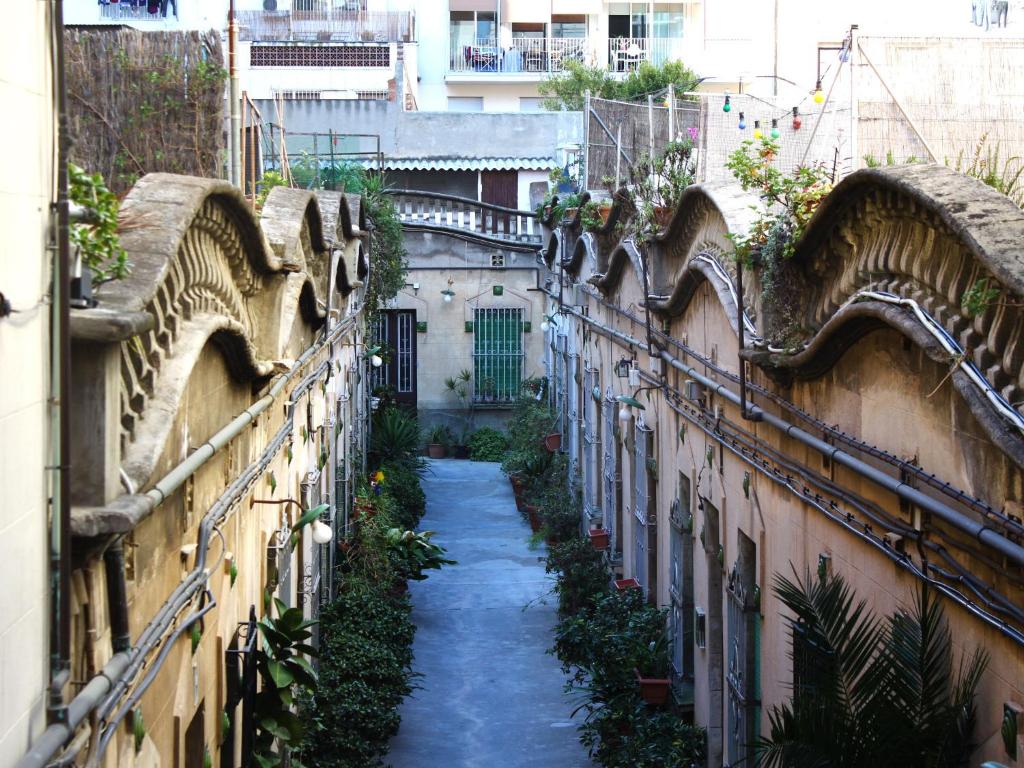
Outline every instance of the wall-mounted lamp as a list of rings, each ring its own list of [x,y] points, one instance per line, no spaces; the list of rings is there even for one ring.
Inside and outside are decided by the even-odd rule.
[[[318,544],[327,544],[333,539],[333,532],[331,528],[321,520],[317,518],[312,525],[311,530],[313,541]]]
[[[366,350],[366,354],[369,358],[371,365],[375,368],[381,367],[383,360],[379,353],[381,350],[381,346],[375,346]]]
[[[448,287],[441,291],[442,296],[445,303],[450,303],[455,294],[456,293],[452,290],[453,280],[450,276],[447,282]]]
[[[621,358],[615,365],[615,373],[618,378],[628,378],[633,362],[630,358]]]
[[[554,320],[554,315],[544,315],[544,319],[542,321],[540,325],[542,332],[546,332],[550,329],[551,325]]]
[[[638,401],[635,397],[627,395],[619,395],[614,399],[620,403],[620,407],[618,415],[619,421],[628,422],[632,414],[630,409],[635,408],[641,410],[645,410],[645,406]]]

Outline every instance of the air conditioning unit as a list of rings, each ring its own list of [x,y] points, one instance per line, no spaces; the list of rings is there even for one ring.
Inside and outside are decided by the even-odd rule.
[[[686,379],[684,386],[684,395],[687,400],[695,402],[698,401],[703,400],[705,396],[705,388],[700,382],[690,379]]]

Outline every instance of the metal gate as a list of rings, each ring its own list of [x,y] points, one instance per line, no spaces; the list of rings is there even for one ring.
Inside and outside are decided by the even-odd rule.
[[[579,479],[580,463],[579,429],[580,421],[579,392],[579,355],[575,352],[567,354],[566,382],[568,414],[567,412],[568,430],[569,477],[570,486],[574,488]]]
[[[757,647],[757,609],[754,598],[754,544],[740,533],[740,552],[729,575],[727,590],[727,694],[728,698],[727,711],[726,758],[730,766],[754,764],[753,746],[756,736],[758,700],[756,667]]]
[[[253,763],[253,754],[255,730],[254,715],[255,698],[257,693],[257,663],[256,654],[259,638],[255,605],[251,605],[247,622],[239,623],[236,634],[225,654],[226,675],[225,673],[226,693],[225,710],[228,714],[227,727],[222,737],[221,750],[221,768],[249,768]],[[236,730],[241,732],[241,754],[237,763],[234,751]],[[242,707],[241,720],[237,718],[237,707],[241,703]]]
[[[648,577],[649,540],[648,523],[649,496],[647,463],[649,452],[649,443],[653,430],[647,428],[642,414],[637,416],[635,424],[634,467],[634,565],[635,577],[647,595],[649,586]]]
[[[584,513],[588,518],[596,516],[598,511],[597,500],[599,485],[597,455],[597,447],[599,440],[597,429],[600,391],[598,382],[600,374],[598,370],[589,367],[584,369],[584,376],[582,397],[584,401],[583,412],[583,491]]]
[[[603,412],[603,433],[602,446],[603,450],[602,471],[603,484],[602,501],[603,525],[608,532],[610,552],[614,555],[619,549],[618,534],[618,502],[617,485],[619,481],[617,463],[617,441],[615,437],[615,418],[616,410],[613,389],[609,386],[606,391]]]
[[[674,501],[670,510],[671,539],[670,544],[670,624],[672,647],[671,657],[674,681],[678,684],[692,679],[694,671],[693,644],[694,599],[693,594],[693,521],[690,512],[690,482],[685,475],[680,474],[679,495]]]

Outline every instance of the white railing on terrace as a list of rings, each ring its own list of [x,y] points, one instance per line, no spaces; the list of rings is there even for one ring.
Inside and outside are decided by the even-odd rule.
[[[361,42],[387,42],[410,41],[415,40],[415,18],[413,12],[383,11],[326,11],[240,11],[236,13],[240,39],[252,41]]]
[[[495,40],[485,38],[472,41],[452,41],[449,70],[453,72],[483,72],[513,74],[524,73],[549,73],[562,71],[566,62],[572,60],[584,62],[589,58],[589,40],[585,38],[514,38],[510,46],[500,48]]]
[[[627,72],[635,70],[642,61],[649,61],[657,65],[661,65],[666,61],[680,58],[681,52],[677,49],[681,46],[682,38],[611,38],[608,42],[608,65],[612,72]]]
[[[391,190],[387,193],[392,197],[399,218],[402,223],[417,226],[456,230],[477,237],[492,240],[504,240],[516,244],[540,245],[542,241],[540,224],[535,213],[506,208],[455,196],[406,190]]]
[[[169,3],[165,6],[166,14],[159,9],[156,13],[149,13],[148,4],[145,0],[137,0],[133,2],[129,0],[125,0],[121,2],[105,3],[100,5],[100,18],[105,21],[145,21],[178,23],[176,7],[173,3]]]

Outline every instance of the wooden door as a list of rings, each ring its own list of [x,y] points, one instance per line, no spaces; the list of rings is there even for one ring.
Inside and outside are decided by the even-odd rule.
[[[380,395],[393,398],[395,403],[413,408],[417,407],[416,315],[414,310],[385,310],[378,314],[373,332],[374,342],[382,348],[383,365],[372,370],[372,383],[374,390],[380,389]]]
[[[518,171],[481,171],[481,201],[487,203],[517,210],[518,204]],[[509,233],[509,215],[500,215],[490,217],[491,230],[492,234]]]

